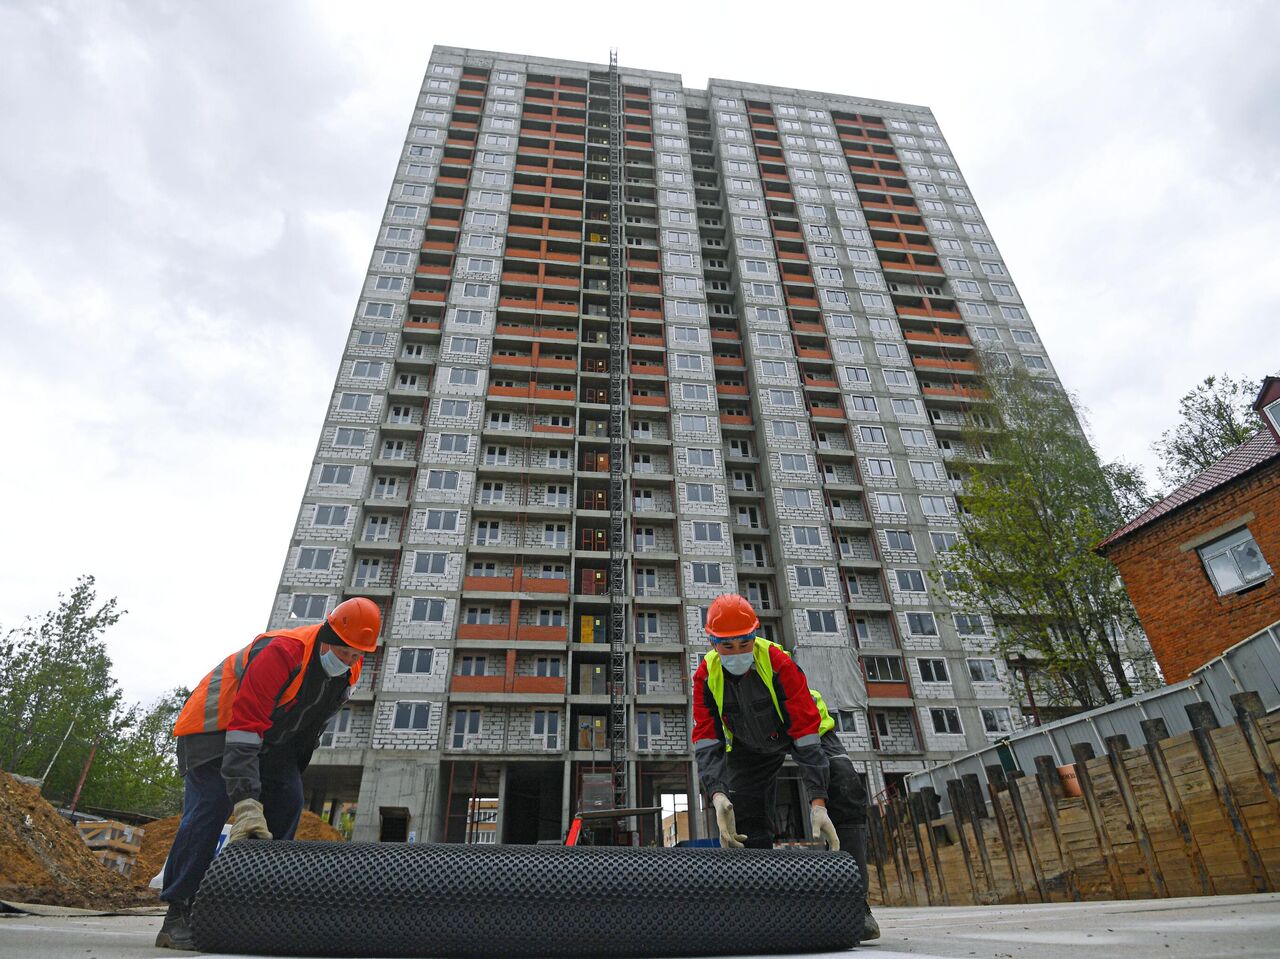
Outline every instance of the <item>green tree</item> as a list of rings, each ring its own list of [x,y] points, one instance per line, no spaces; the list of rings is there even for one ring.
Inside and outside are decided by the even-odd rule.
[[[1152,658],[1131,603],[1113,567],[1092,549],[1104,536],[1151,503],[1139,471],[1123,463],[1101,464],[1083,431],[1070,396],[1022,371],[989,369],[985,375],[996,419],[978,415],[964,431],[964,453],[953,462],[965,472],[963,489],[959,494],[961,535],[955,547],[939,556],[933,571],[957,610],[988,611],[996,618],[999,650],[1006,656],[1025,655],[1036,663],[1041,687],[1052,705],[1091,708],[1156,684]]]
[[[1260,387],[1257,382],[1245,379],[1236,380],[1226,375],[1218,376],[1210,375],[1179,399],[1179,421],[1172,429],[1164,431],[1152,447],[1161,460],[1158,470],[1161,480],[1171,488],[1183,485],[1212,465],[1263,427],[1261,419],[1251,407]]]
[[[130,706],[119,725],[117,735],[101,741],[80,800],[83,805],[135,811],[161,817],[179,812],[182,801],[183,779],[178,773],[176,759],[176,741],[172,735],[173,723],[191,691],[184,688],[177,688],[164,695],[145,710]]]
[[[46,779],[46,795],[62,796],[71,794],[94,736],[115,737],[127,726],[130,717],[121,707],[121,693],[111,673],[111,664],[102,635],[125,614],[114,598],[98,603],[93,576],[81,575],[69,594],[59,594],[57,607],[38,618],[28,617],[22,626],[9,630],[0,644],[0,768],[41,778],[65,737],[66,743]]]

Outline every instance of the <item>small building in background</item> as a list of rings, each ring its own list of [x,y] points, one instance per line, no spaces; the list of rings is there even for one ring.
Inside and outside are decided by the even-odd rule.
[[[1209,468],[1102,541],[1096,548],[1117,566],[1168,683],[1176,682],[1241,640],[1280,620],[1280,585],[1273,568],[1280,563],[1280,377],[1267,377],[1253,406],[1262,416],[1266,427]]]

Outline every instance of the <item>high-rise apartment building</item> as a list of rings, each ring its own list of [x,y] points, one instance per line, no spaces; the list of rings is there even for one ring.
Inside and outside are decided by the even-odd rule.
[[[925,107],[720,80],[694,91],[673,74],[437,46],[415,108],[348,340],[270,622],[273,628],[315,620],[347,595],[369,595],[384,607],[382,645],[323,740],[306,779],[312,806],[357,802],[355,837],[466,841],[476,808],[493,809],[494,833],[506,843],[561,839],[573,811],[611,793],[616,759],[632,806],[696,793],[687,684],[706,643],[700,622],[712,597],[737,590],[757,606],[764,634],[789,648],[824,695],[873,795],[924,764],[987,745],[1021,721],[986,615],[952,608],[930,586],[928,567],[955,539],[962,423],[983,397],[974,351],[1054,380],[1050,363],[936,120]],[[780,820],[803,830],[799,780],[781,790]]]

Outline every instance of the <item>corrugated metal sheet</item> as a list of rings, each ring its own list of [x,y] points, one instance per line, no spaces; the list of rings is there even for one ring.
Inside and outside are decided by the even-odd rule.
[[[1072,762],[1072,744],[1089,742],[1099,756],[1105,753],[1106,738],[1124,734],[1132,746],[1146,742],[1139,723],[1147,719],[1163,718],[1171,736],[1186,732],[1192,728],[1184,707],[1195,702],[1211,702],[1221,725],[1235,722],[1230,696],[1241,691],[1257,691],[1268,713],[1280,709],[1280,622],[1237,644],[1202,667],[1188,680],[1142,695],[1011,735],[1000,743],[909,776],[907,782],[912,792],[931,785],[942,799],[943,809],[950,809],[946,797],[946,781],[973,772],[986,785],[985,765],[1003,763],[1006,769],[1017,768],[1029,776],[1035,774],[1035,757],[1051,755],[1058,766]]]

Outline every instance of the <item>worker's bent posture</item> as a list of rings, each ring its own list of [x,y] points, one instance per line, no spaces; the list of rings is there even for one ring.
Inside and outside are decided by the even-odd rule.
[[[301,778],[327,721],[349,697],[359,675],[363,653],[374,651],[382,622],[377,605],[367,598],[353,598],[338,605],[321,624],[265,633],[218,665],[203,680],[187,700],[175,724],[178,765],[184,776],[184,812],[165,867],[161,899],[170,903],[156,946],[194,950],[189,923],[190,904],[216,851],[219,835],[231,812],[237,817],[229,839],[293,839],[304,804]]]
[[[773,816],[778,774],[788,752],[796,762],[810,799],[810,823],[814,838],[825,840],[830,849],[852,853],[866,882],[867,795],[862,781],[834,730],[835,725],[819,692],[810,689],[805,675],[782,647],[756,635],[760,622],[749,602],[741,595],[727,594],[713,601],[705,627],[712,644],[693,677],[694,745],[700,780],[715,809],[722,846],[771,849],[774,836]],[[868,912],[862,940],[879,938],[879,926]]]

